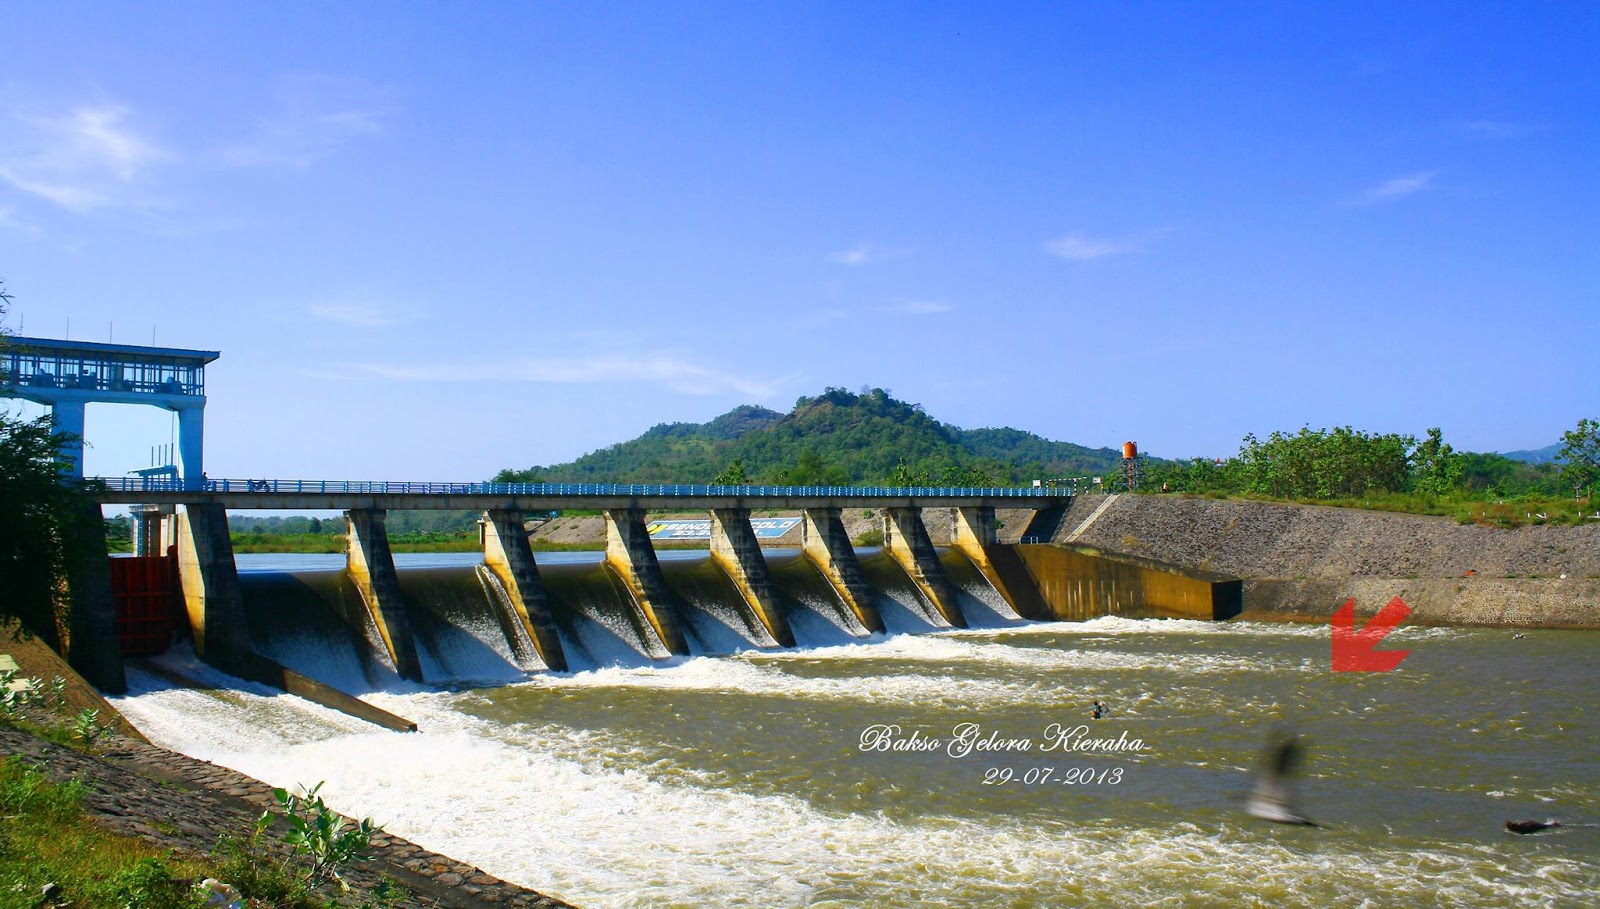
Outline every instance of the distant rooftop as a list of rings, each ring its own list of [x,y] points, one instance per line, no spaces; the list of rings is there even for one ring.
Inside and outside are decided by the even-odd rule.
[[[31,353],[61,357],[78,357],[89,359],[131,362],[156,362],[175,365],[204,365],[219,358],[221,352],[147,346],[11,336],[4,340],[11,347],[25,349]]]
[[[0,346],[0,393],[53,405],[68,400],[155,404],[166,407],[175,401],[185,408],[203,400],[205,365],[220,358],[219,352],[25,337],[9,337]]]

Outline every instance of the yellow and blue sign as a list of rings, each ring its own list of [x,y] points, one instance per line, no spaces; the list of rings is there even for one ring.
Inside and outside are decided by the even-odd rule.
[[[649,522],[647,529],[652,539],[669,540],[709,540],[711,533],[711,521],[707,519],[694,520],[661,520]],[[782,537],[801,522],[801,517],[779,517],[775,518],[751,518],[750,523],[756,537],[768,539]]]

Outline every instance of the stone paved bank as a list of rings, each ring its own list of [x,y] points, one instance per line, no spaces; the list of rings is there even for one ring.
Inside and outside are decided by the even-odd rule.
[[[1244,619],[1323,621],[1348,598],[1356,599],[1358,614],[1370,615],[1397,595],[1415,610],[1415,621],[1433,624],[1600,628],[1600,521],[1578,526],[1528,526],[1513,530],[1455,523],[1452,519],[1342,508],[1150,494],[1117,496],[1073,541],[1106,552],[1132,554],[1244,578]],[[1105,503],[1104,496],[1084,496],[1075,501],[1056,539],[1063,542]]]
[[[109,738],[93,756],[65,748],[10,727],[0,726],[0,755],[21,755],[31,763],[43,764],[54,780],[80,779],[91,786],[84,803],[88,811],[112,829],[189,855],[210,853],[223,833],[246,837],[264,808],[275,807],[269,785],[234,771],[122,736]],[[393,905],[418,908],[427,907],[571,907],[566,903],[510,883],[396,837],[381,834],[375,838],[372,858],[344,874],[356,891],[368,891],[385,876],[409,890],[412,897]],[[289,848],[278,842],[266,842],[280,827],[263,837],[262,846],[282,856]]]

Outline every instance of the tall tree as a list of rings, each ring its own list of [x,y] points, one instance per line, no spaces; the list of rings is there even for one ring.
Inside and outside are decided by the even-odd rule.
[[[1592,487],[1600,477],[1600,420],[1584,418],[1579,420],[1576,428],[1563,434],[1563,447],[1559,457],[1565,462],[1562,467],[1562,475],[1574,490],[1575,495],[1592,493]]]
[[[1411,458],[1413,469],[1413,481],[1415,490],[1426,495],[1443,495],[1459,487],[1465,465],[1462,458],[1454,452],[1450,444],[1442,442],[1442,430],[1438,428],[1429,428],[1425,439],[1419,443]]]
[[[78,523],[86,512],[81,490],[60,483],[58,460],[62,438],[52,432],[49,418],[24,419],[0,409],[0,621],[20,620],[24,628],[41,636],[53,646],[58,646],[65,605],[59,595],[66,581],[69,551],[80,537]],[[0,280],[0,317],[4,316],[11,299]],[[5,349],[9,332],[0,326],[0,352]]]
[[[750,478],[742,457],[736,457],[728,466],[711,481],[713,485],[739,486],[749,484]]]

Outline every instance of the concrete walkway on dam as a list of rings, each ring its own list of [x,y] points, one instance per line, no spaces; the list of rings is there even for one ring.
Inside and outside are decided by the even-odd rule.
[[[1355,598],[1359,615],[1372,615],[1397,595],[1413,608],[1413,621],[1435,624],[1600,628],[1600,521],[1580,526],[1528,526],[1511,530],[1479,525],[1461,525],[1447,518],[1307,505],[1188,497],[1171,493],[1114,496],[1084,496],[1075,501],[1061,522],[1056,542],[1078,533],[1072,544],[1111,554],[1133,555],[1244,578],[1244,618],[1324,621],[1348,599]]]

